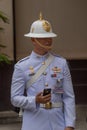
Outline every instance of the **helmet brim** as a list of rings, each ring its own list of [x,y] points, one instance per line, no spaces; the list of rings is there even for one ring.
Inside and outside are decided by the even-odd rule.
[[[29,33],[24,35],[26,37],[39,38],[48,38],[52,37],[56,37],[58,36],[54,33],[50,33],[38,34],[33,33]]]

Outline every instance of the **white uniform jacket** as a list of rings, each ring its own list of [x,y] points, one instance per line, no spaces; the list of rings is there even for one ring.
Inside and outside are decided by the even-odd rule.
[[[49,53],[43,56],[38,55],[34,52],[32,52],[30,56],[23,59],[16,63],[13,74],[12,78],[11,91],[11,100],[12,104],[16,107],[20,107],[20,108],[24,109],[23,116],[22,130],[64,130],[64,128],[68,126],[75,127],[75,98],[72,84],[70,72],[67,64],[66,59],[63,58],[59,56],[54,55],[55,58],[54,59],[50,65],[47,68],[43,74],[39,77],[37,81],[30,86],[28,87],[30,88],[26,89],[26,95],[28,96],[24,96],[24,92],[26,87],[27,82],[38,70],[45,62],[45,61],[49,55]],[[40,92],[42,92],[45,87],[51,88],[51,102],[54,103],[62,102],[63,104],[63,106],[56,108],[47,109],[43,108],[40,107],[40,104],[36,104],[35,100],[35,96]]]

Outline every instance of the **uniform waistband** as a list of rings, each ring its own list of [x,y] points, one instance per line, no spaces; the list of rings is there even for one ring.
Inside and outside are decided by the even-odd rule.
[[[51,103],[51,108],[58,108],[63,106],[63,103],[62,102],[58,102],[56,103]],[[41,109],[42,108],[46,108],[46,105],[44,104],[40,104]]]

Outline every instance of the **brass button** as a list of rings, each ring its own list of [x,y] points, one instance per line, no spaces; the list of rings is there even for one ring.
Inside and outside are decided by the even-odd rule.
[[[45,83],[46,88],[48,85],[48,83]]]
[[[43,75],[47,75],[47,72],[43,72]]]
[[[42,62],[42,65],[45,65],[45,62]]]

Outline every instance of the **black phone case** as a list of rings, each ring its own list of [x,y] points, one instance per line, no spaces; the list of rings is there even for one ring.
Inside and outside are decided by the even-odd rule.
[[[44,88],[43,95],[44,96],[51,93],[51,88],[46,88],[45,90]]]

